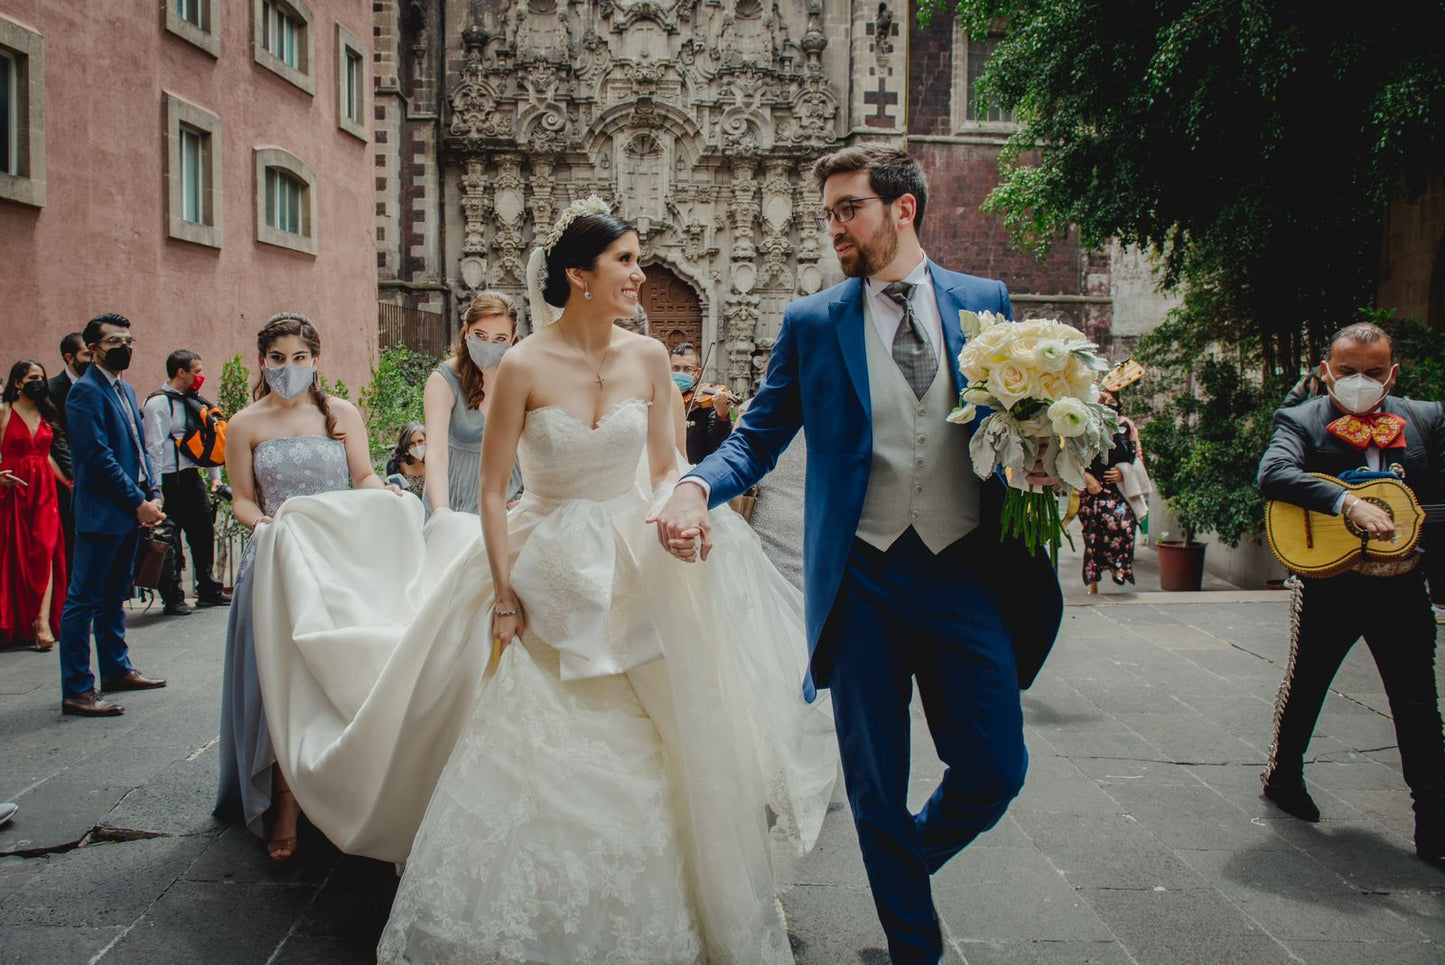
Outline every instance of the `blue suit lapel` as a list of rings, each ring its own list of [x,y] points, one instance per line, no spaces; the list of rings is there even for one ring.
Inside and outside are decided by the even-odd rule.
[[[955,393],[961,393],[964,383],[958,364],[958,357],[963,346],[963,337],[959,312],[965,308],[962,292],[949,287],[949,282],[937,265],[929,261],[929,267],[949,360],[949,370],[952,376]]]
[[[863,340],[865,319],[862,300],[863,295],[862,282],[854,277],[845,284],[838,298],[829,305],[830,318],[838,340],[848,374],[863,408],[866,420],[871,420],[871,394],[869,385],[865,344]]]

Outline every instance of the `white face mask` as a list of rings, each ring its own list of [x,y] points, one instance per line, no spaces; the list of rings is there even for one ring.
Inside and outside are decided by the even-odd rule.
[[[1324,366],[1334,380],[1329,391],[1335,402],[1345,411],[1352,414],[1361,414],[1369,412],[1384,398],[1386,391],[1386,384],[1361,373],[1335,378],[1327,362]]]
[[[417,462],[421,462],[425,459],[426,445],[422,443],[413,446],[409,448],[408,452],[412,459]]]
[[[466,339],[466,344],[469,355],[478,368],[484,371],[490,369],[499,364],[503,356],[510,347],[510,343],[499,343],[491,342],[477,336],[469,335]]]
[[[271,389],[283,398],[293,399],[308,391],[315,382],[317,371],[313,366],[301,366],[288,363],[277,367],[268,367],[263,370],[264,377]]]

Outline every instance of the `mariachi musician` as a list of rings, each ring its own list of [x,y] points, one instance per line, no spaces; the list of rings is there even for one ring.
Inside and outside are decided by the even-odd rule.
[[[1293,602],[1294,630],[1287,669],[1276,705],[1274,737],[1268,766],[1262,776],[1264,796],[1291,815],[1314,823],[1321,814],[1303,784],[1303,759],[1329,686],[1352,645],[1363,635],[1372,653],[1392,710],[1405,779],[1411,790],[1416,818],[1417,855],[1445,871],[1445,754],[1435,675],[1436,621],[1431,601],[1445,602],[1445,534],[1427,524],[1422,541],[1424,552],[1397,562],[1362,562],[1356,569],[1330,578],[1302,578]],[[1388,396],[1398,374],[1389,335],[1376,325],[1359,322],[1335,334],[1319,373],[1329,393],[1276,411],[1274,434],[1259,467],[1262,495],[1324,514],[1340,515],[1371,540],[1392,540],[1396,527],[1386,510],[1310,473],[1340,474],[1363,468],[1400,473],[1421,504],[1439,503],[1445,495],[1445,412],[1439,404]]]
[[[699,383],[702,369],[696,348],[692,343],[686,342],[674,346],[670,354],[672,377],[682,393],[685,410],[686,440],[686,453],[689,463],[696,464],[716,450],[731,432],[731,406],[735,400],[725,386]]]

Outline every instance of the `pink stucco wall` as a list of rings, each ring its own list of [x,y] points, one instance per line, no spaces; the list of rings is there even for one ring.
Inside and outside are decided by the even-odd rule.
[[[129,379],[145,392],[161,383],[165,354],[178,347],[202,353],[212,385],[219,383],[221,362],[240,351],[254,368],[254,334],[268,316],[280,310],[302,311],[318,323],[323,342],[322,371],[355,387],[368,379],[376,347],[376,264],[372,147],[337,127],[336,24],[371,46],[371,4],[366,0],[307,0],[313,17],[315,95],[309,95],[253,61],[251,3],[246,0],[216,0],[222,43],[219,59],[165,30],[159,3],[101,0],[67,4],[38,0],[0,0],[0,15],[44,34],[46,95],[47,201],[42,209],[0,200],[0,365],[30,355],[57,372],[59,339],[100,311],[117,311],[132,319],[138,344]],[[222,123],[223,246],[218,250],[167,237],[164,96],[166,91],[217,115]],[[254,147],[281,147],[300,158],[316,174],[318,253],[313,257],[256,241]]]

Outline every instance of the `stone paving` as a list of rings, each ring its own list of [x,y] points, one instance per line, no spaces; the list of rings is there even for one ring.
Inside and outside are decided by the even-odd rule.
[[[1280,963],[1401,965],[1445,961],[1445,875],[1413,857],[1412,818],[1385,699],[1365,647],[1351,654],[1322,715],[1307,775],[1325,819],[1313,826],[1286,817],[1260,798],[1257,790],[1286,643],[1283,593],[1231,591],[1165,595],[1106,587],[1100,597],[1083,597],[1073,558],[1063,561],[1070,606],[1055,655],[1025,702],[1032,763],[1027,787],[1001,823],[935,877],[952,963]],[[357,963],[369,961],[396,883],[391,865],[340,856],[316,835],[303,840],[304,863],[284,875],[271,874],[256,841],[211,819],[224,610],[177,619],[137,613],[131,621],[132,654],[139,668],[171,679],[165,691],[123,695],[129,713],[118,719],[86,720],[59,716],[57,656],[0,651],[0,800],[16,800],[22,809],[0,840],[0,963]],[[784,899],[800,964],[887,963],[842,792],[815,851],[793,869]],[[916,710],[913,797],[921,804],[941,771]],[[1148,549],[1141,549],[1140,591],[1150,588]]]

